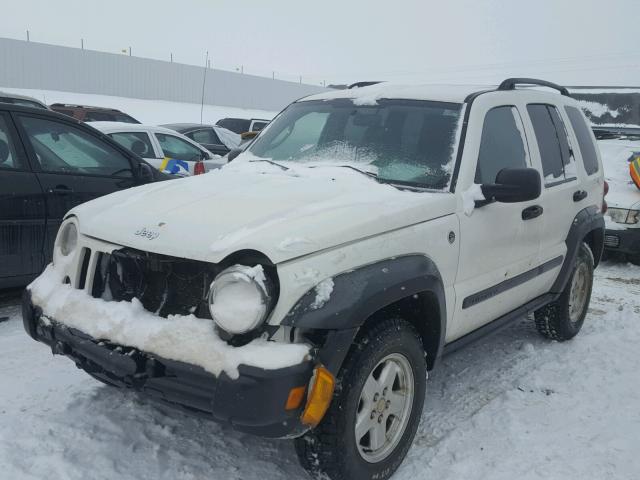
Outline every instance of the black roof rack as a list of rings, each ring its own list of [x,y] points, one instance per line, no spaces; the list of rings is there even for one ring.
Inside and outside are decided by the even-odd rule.
[[[356,88],[360,88],[377,84],[382,83],[381,81],[360,81],[362,82],[357,82],[349,85],[347,88],[349,89]]]
[[[501,83],[496,90],[502,91],[503,90],[514,90],[517,85],[533,85],[542,86],[554,89],[559,91],[562,95],[570,97],[571,96],[567,88],[561,86],[554,83],[543,80],[536,79],[530,78],[508,78]]]

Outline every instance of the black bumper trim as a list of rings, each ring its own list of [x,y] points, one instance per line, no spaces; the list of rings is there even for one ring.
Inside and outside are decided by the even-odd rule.
[[[102,381],[116,387],[134,389],[164,403],[219,422],[229,424],[237,430],[269,438],[295,437],[303,434],[308,428],[300,423],[301,408],[286,412],[285,405],[291,388],[308,385],[313,369],[312,361],[280,369],[266,370],[240,364],[238,378],[233,379],[223,372],[217,377],[198,366],[163,358],[132,348],[97,340],[79,331],[52,320],[43,320],[42,311],[32,304],[28,289],[23,298],[23,321],[25,330],[34,339],[50,346],[54,354],[64,355],[74,361],[78,367]]]
[[[605,240],[605,249],[612,252],[618,252],[633,255],[640,255],[640,228],[625,228],[627,229],[613,230],[605,229],[605,237],[616,237],[618,241],[616,246],[609,244]]]

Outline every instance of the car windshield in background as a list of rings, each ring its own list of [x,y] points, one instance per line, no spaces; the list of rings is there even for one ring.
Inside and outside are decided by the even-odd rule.
[[[250,155],[279,163],[290,162],[316,167],[327,165],[348,166],[374,175],[381,181],[443,190],[448,186],[453,168],[453,157],[456,136],[462,105],[454,103],[408,100],[379,100],[375,105],[356,105],[350,100],[341,99],[328,101],[304,101],[293,104],[277,117],[249,148]]]

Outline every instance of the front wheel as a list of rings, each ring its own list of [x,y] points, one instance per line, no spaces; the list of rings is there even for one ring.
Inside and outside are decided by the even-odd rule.
[[[303,467],[315,478],[328,478],[332,480],[382,480],[390,477],[402,462],[414,438],[421,415],[426,386],[426,368],[425,355],[420,337],[410,323],[397,319],[390,319],[378,323],[361,333],[352,347],[338,378],[336,389],[332,403],[323,420],[318,427],[296,440],[296,451]]]

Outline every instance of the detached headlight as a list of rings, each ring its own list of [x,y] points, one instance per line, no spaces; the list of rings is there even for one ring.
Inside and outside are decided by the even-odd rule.
[[[235,265],[221,272],[215,279],[211,286],[208,297],[210,313],[215,323],[222,329],[231,334],[240,334],[248,332],[256,328],[264,322],[269,312],[270,298],[266,284],[266,279],[261,265],[250,267],[239,265]]]
[[[609,208],[607,212],[607,216],[608,214],[614,222],[622,224],[637,224],[640,220],[640,210],[634,210],[615,208]]]
[[[77,245],[78,235],[77,228],[74,222],[70,221],[64,224],[59,234],[58,241],[58,247],[60,251],[63,256],[67,256],[71,254],[75,250]]]

